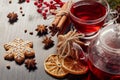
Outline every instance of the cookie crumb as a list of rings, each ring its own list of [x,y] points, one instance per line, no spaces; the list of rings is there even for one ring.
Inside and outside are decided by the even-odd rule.
[[[10,69],[10,65],[7,65],[6,68],[9,69]]]
[[[33,35],[33,32],[28,33],[31,35]]]

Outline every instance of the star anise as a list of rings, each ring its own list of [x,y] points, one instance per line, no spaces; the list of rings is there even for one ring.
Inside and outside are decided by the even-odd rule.
[[[25,61],[25,65],[28,70],[29,68],[29,72],[31,70],[35,70],[36,68],[36,64],[35,59],[26,59]]]
[[[59,33],[59,29],[57,27],[51,26],[49,27],[51,35],[54,36],[58,31]]]
[[[7,16],[9,19],[9,21],[11,24],[17,21],[18,20],[18,16],[17,13],[11,12],[13,13],[9,13]]]
[[[46,27],[48,26],[42,25],[38,25],[36,29],[35,29],[38,33],[37,32],[37,36],[41,37],[42,36],[48,34],[48,29]]]
[[[44,47],[44,49],[48,49],[54,46],[54,41],[50,38],[52,37],[48,37],[46,36],[44,40],[41,42],[45,44]]]

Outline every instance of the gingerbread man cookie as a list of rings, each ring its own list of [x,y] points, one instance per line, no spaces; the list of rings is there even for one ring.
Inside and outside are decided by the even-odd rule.
[[[24,62],[25,58],[30,58],[35,56],[35,53],[33,49],[32,50],[33,44],[33,43],[29,41],[24,41],[21,39],[18,38],[14,40],[13,41],[8,43],[4,45],[4,47],[6,51],[6,53],[4,57],[5,60],[15,60],[16,63],[21,64]]]

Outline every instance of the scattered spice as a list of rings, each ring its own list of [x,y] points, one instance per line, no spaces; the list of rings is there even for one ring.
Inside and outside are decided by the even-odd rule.
[[[41,37],[42,36],[48,34],[48,31],[47,26],[43,25],[37,25],[37,28],[35,29],[38,33],[37,32],[37,36]]]
[[[17,13],[11,12],[13,13],[9,13],[7,16],[8,19],[9,17],[9,22],[12,24],[18,20],[18,16]]]
[[[59,30],[57,27],[51,26],[49,27],[51,35],[54,36]]]
[[[9,69],[10,69],[10,65],[7,65],[6,68]]]
[[[36,65],[37,64],[35,60],[36,59],[26,59],[25,61],[25,65],[28,70],[29,68],[29,71],[34,70],[37,68]]]
[[[22,7],[20,7],[20,10],[22,10]]]
[[[33,32],[28,33],[31,35],[33,35]]]
[[[22,16],[25,16],[25,14],[22,14]]]
[[[24,0],[19,0],[18,4],[19,3],[22,3],[26,1]]]
[[[10,4],[13,2],[10,0],[9,3]]]
[[[27,30],[24,30],[25,33],[27,33]]]
[[[52,37],[48,37],[46,36],[42,42],[42,43],[46,44],[44,45],[44,49],[48,49],[54,46],[54,41],[50,38]]]
[[[23,13],[23,11],[20,11],[20,13]]]

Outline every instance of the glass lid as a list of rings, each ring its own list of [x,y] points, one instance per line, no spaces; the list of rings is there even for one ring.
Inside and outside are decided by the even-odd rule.
[[[111,50],[112,51],[116,51],[120,53],[120,24],[110,24],[112,25],[108,25],[101,30],[99,38],[100,38],[100,42],[101,42],[103,46],[104,44],[104,47]]]

